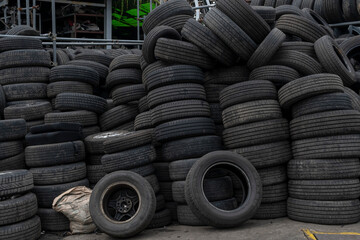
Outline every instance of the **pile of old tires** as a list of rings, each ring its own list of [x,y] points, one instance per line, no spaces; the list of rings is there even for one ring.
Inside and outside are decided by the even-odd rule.
[[[38,210],[37,199],[34,193],[30,192],[34,188],[32,174],[26,170],[15,170],[11,171],[3,171],[0,175],[0,220],[0,235],[2,239],[38,239],[41,234],[41,225],[39,216],[36,215]]]
[[[24,37],[6,38],[0,39],[0,84],[2,87],[0,94],[1,101],[0,108],[1,116],[5,119],[16,119],[21,118],[25,118],[28,132],[31,126],[40,125],[44,123],[44,115],[52,111],[51,105],[47,98],[46,92],[51,63],[49,54],[43,49],[41,41],[36,39],[31,39]],[[4,98],[3,93],[7,102],[3,102]]]
[[[346,21],[358,21],[360,18],[360,9],[356,0],[252,0],[251,3],[252,6],[266,6],[266,7],[279,9],[281,11],[291,11],[295,12],[297,10],[295,8],[305,9],[305,11],[313,10],[316,14],[311,15],[321,15],[329,23],[340,23]]]
[[[88,186],[89,182],[86,178],[85,147],[82,138],[82,132],[80,124],[62,123],[55,123],[32,127],[31,132],[25,136],[27,146],[25,149],[25,158],[26,164],[32,174],[34,181],[34,187],[33,191],[37,197],[39,207],[38,214],[40,217],[43,230],[52,231],[64,231],[69,229],[69,220],[61,213],[59,213],[52,209],[53,200],[62,193],[71,188],[78,186]]]

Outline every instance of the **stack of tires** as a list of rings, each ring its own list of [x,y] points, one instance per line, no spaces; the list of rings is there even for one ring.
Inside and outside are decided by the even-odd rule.
[[[102,131],[117,130],[123,130],[134,131],[134,120],[138,113],[138,101],[147,94],[146,93],[141,81],[140,56],[132,54],[128,54],[126,55],[122,55],[114,59],[111,64],[109,70],[109,74],[106,80],[106,86],[109,91],[112,98],[114,107],[101,115],[99,120]]]
[[[359,172],[360,164],[359,160],[360,148],[360,127],[359,123],[360,112],[352,109],[351,101],[344,91],[343,84],[339,76],[331,74],[319,74],[301,78],[287,84],[279,90],[279,101],[283,108],[291,109],[293,118],[290,124],[290,129],[294,159],[289,162],[288,167],[289,185],[288,216],[292,219],[300,221],[322,224],[348,224],[358,222],[360,218],[360,204],[359,200],[360,192]]]
[[[49,77],[51,62],[50,58],[47,52],[43,50],[42,44],[40,40],[23,37],[17,38],[6,38],[0,39],[0,84],[3,88],[8,106],[4,110],[4,119],[15,119],[22,118],[26,120],[28,131],[31,126],[40,125],[44,123],[44,115],[52,111],[51,105],[47,99],[46,90]]]
[[[127,134],[127,131],[121,130],[116,131],[110,131],[98,133],[87,136],[84,140],[86,148],[87,176],[90,183],[90,187],[93,188],[96,183],[103,177],[107,174],[106,173],[103,168],[103,166],[101,162],[101,158],[105,155],[103,143],[108,140],[115,138],[122,135]]]
[[[156,211],[155,215],[148,228],[153,228],[162,227],[171,224],[172,220],[170,211],[166,209],[164,196],[160,192],[160,188],[158,180],[155,174],[155,169],[152,163],[156,158],[156,153],[155,149],[152,145],[153,135],[153,129],[136,131],[124,133],[114,137],[104,142],[104,150],[106,154],[102,157],[101,161],[105,172],[109,173],[120,170],[128,170],[137,173],[145,178],[150,184],[152,186],[157,198]]]
[[[35,240],[41,237],[41,225],[39,216],[36,215],[38,208],[36,195],[30,192],[34,186],[32,175],[28,170],[15,170],[13,171],[4,171],[0,172],[0,183],[1,187],[0,192],[0,236],[4,239],[24,239]]]
[[[23,142],[24,138],[26,134],[26,124],[25,120],[21,119],[14,119],[12,120],[0,120],[0,130],[1,134],[0,137],[0,168],[2,171],[9,170],[21,169],[25,169],[24,147]]]
[[[103,98],[89,94],[81,93],[71,93],[65,92],[57,95],[55,101],[55,109],[59,111],[51,113],[45,115],[45,123],[77,123],[81,125],[84,138],[85,137],[100,132],[100,129],[98,125],[98,116],[106,111],[108,107],[107,101]]]
[[[89,182],[86,178],[85,147],[82,141],[82,135],[81,126],[77,124],[59,123],[47,124],[30,128],[32,132],[26,135],[27,146],[25,150],[25,158],[26,164],[33,176],[35,185],[33,191],[37,196],[39,208],[38,213],[41,219],[42,229],[50,231],[63,231],[69,229],[69,220],[63,215],[53,210],[52,207],[53,200],[59,195],[67,190],[76,186],[89,186]]]
[[[78,66],[74,65],[64,65],[62,66],[58,66],[51,69],[50,75],[49,79],[50,83],[47,88],[47,95],[49,99],[51,99],[53,107],[55,108],[55,99],[58,94],[67,92],[70,93],[76,93],[93,94],[93,89],[99,86],[99,77],[98,72],[88,67]]]
[[[263,187],[263,196],[262,203],[257,213],[253,218],[263,219],[283,217],[286,216],[287,183],[286,164],[292,157],[289,136],[288,121],[282,117],[282,112],[278,100],[278,95],[275,87],[270,81],[260,80],[255,80],[235,84],[224,89],[220,94],[220,103],[223,110],[222,115],[225,129],[223,133],[223,140],[226,148],[241,155],[249,160],[258,171],[262,181]]]

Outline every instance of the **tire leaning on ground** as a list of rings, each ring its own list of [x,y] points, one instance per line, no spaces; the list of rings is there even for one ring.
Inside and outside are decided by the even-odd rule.
[[[223,151],[217,151],[208,154],[199,159],[193,166],[189,172],[186,179],[185,192],[186,201],[194,214],[203,222],[214,227],[225,228],[237,226],[249,219],[255,214],[260,205],[262,197],[262,191],[261,180],[256,170],[248,160],[234,153]],[[219,168],[223,168],[228,170],[234,174],[247,186],[247,198],[239,207],[232,210],[225,211],[214,206],[208,201],[203,192],[198,190],[203,188],[203,179],[210,169],[216,169]]]
[[[155,194],[150,185],[144,178],[137,174],[129,171],[118,171],[107,175],[99,181],[93,190],[90,200],[90,214],[96,226],[102,231],[114,237],[126,238],[136,235],[145,229],[150,223],[155,213],[156,207],[156,199]]]

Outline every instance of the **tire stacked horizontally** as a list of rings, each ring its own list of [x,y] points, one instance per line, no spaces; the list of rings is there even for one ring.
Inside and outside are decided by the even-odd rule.
[[[41,227],[40,218],[36,214],[38,210],[36,195],[30,191],[34,188],[32,174],[26,170],[15,170],[13,171],[4,171],[0,172],[0,235],[2,239],[7,239],[11,240],[24,239],[35,240],[41,237]]]
[[[360,148],[358,142],[360,138],[360,127],[359,122],[360,112],[352,109],[350,98],[345,94],[342,82],[339,76],[331,74],[319,74],[300,78],[286,85],[279,90],[280,104],[286,108],[291,108],[293,118],[290,124],[290,132],[292,140],[292,146],[294,159],[289,162],[288,169],[289,183],[288,216],[292,219],[300,221],[322,224],[348,224],[358,222],[360,218],[360,204],[359,200],[360,192],[359,172],[360,164],[359,160]]]
[[[1,171],[10,170],[21,169],[25,169],[24,145],[23,141],[27,131],[26,124],[25,120],[21,119],[15,119],[11,120],[0,120],[0,133],[1,131],[0,140],[0,167]]]
[[[33,191],[37,195],[39,209],[37,214],[40,216],[43,230],[52,231],[64,231],[69,229],[69,221],[64,215],[53,210],[52,207],[53,200],[62,193],[73,187],[80,186],[89,186],[89,182],[86,178],[85,147],[82,141],[82,135],[81,126],[77,124],[59,123],[47,124],[31,128],[31,133],[26,135],[27,146],[25,150],[25,158],[26,164],[33,176],[35,185]]]
[[[99,120],[102,131],[117,130],[123,130],[134,131],[134,120],[138,112],[138,101],[147,94],[146,93],[141,81],[140,56],[133,54],[126,54],[115,58],[111,63],[109,69],[109,74],[106,80],[106,86],[110,93],[114,107],[101,115]]]
[[[100,132],[100,129],[98,125],[98,116],[106,111],[108,106],[107,102],[104,98],[84,93],[71,93],[65,92],[57,95],[55,101],[55,109],[59,111],[51,113],[45,115],[45,123],[76,123],[81,125],[84,137]]]
[[[51,105],[47,98],[46,92],[47,84],[49,80],[49,76],[51,63],[49,54],[43,49],[41,40],[23,37],[7,38],[0,39],[0,85],[2,85],[3,90],[7,102],[6,107],[0,102],[0,115],[6,119],[17,119],[22,118],[26,120],[27,130],[32,126],[40,125],[44,123],[44,115],[52,111]],[[2,99],[2,92],[0,96]]]
[[[223,140],[226,148],[241,155],[249,160],[258,171],[262,181],[263,187],[263,196],[262,203],[257,213],[254,218],[264,219],[282,217],[286,216],[286,210],[287,188],[286,163],[292,158],[289,138],[288,121],[282,117],[281,109],[277,97],[277,92],[275,87],[270,81],[260,80],[255,80],[235,84],[224,89],[220,94],[220,103],[223,110],[222,115],[225,129],[223,133]]]
[[[171,224],[171,215],[170,210],[166,209],[164,196],[160,192],[160,186],[157,178],[155,174],[155,169],[152,163],[153,163],[156,158],[156,151],[152,144],[153,136],[153,129],[145,129],[147,130],[142,130],[130,132],[123,132],[123,133],[113,137],[104,142],[104,150],[106,154],[101,159],[102,164],[105,172],[110,173],[121,170],[128,170],[137,173],[145,178],[150,184],[155,192],[157,201],[156,208],[156,212],[153,219],[148,228],[156,228],[165,226]]]
[[[86,148],[87,177],[90,183],[90,187],[93,188],[96,183],[103,177],[107,174],[106,173],[101,162],[101,158],[105,155],[103,143],[109,140],[128,133],[128,131],[122,130],[118,130],[114,131],[108,131],[90,135],[85,138],[84,140]]]

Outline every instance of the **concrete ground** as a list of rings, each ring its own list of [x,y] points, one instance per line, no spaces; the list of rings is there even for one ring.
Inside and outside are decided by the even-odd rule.
[[[350,236],[343,232],[360,232],[360,223],[342,226],[337,225],[335,226],[311,224],[293,221],[287,218],[279,218],[281,219],[267,220],[251,220],[237,228],[229,229],[217,229],[210,227],[194,227],[179,225],[173,225],[159,229],[147,230],[135,237],[130,239],[137,240],[194,240],[230,240],[234,239],[245,240],[330,240],[360,240],[360,234]],[[76,235],[64,237],[60,234],[48,233],[41,237],[41,240],[56,240],[60,239],[69,240],[107,240],[114,239],[105,234],[90,234]],[[314,232],[314,231],[327,233],[344,233],[333,235],[316,234],[315,238],[306,237],[302,229],[307,229]]]

